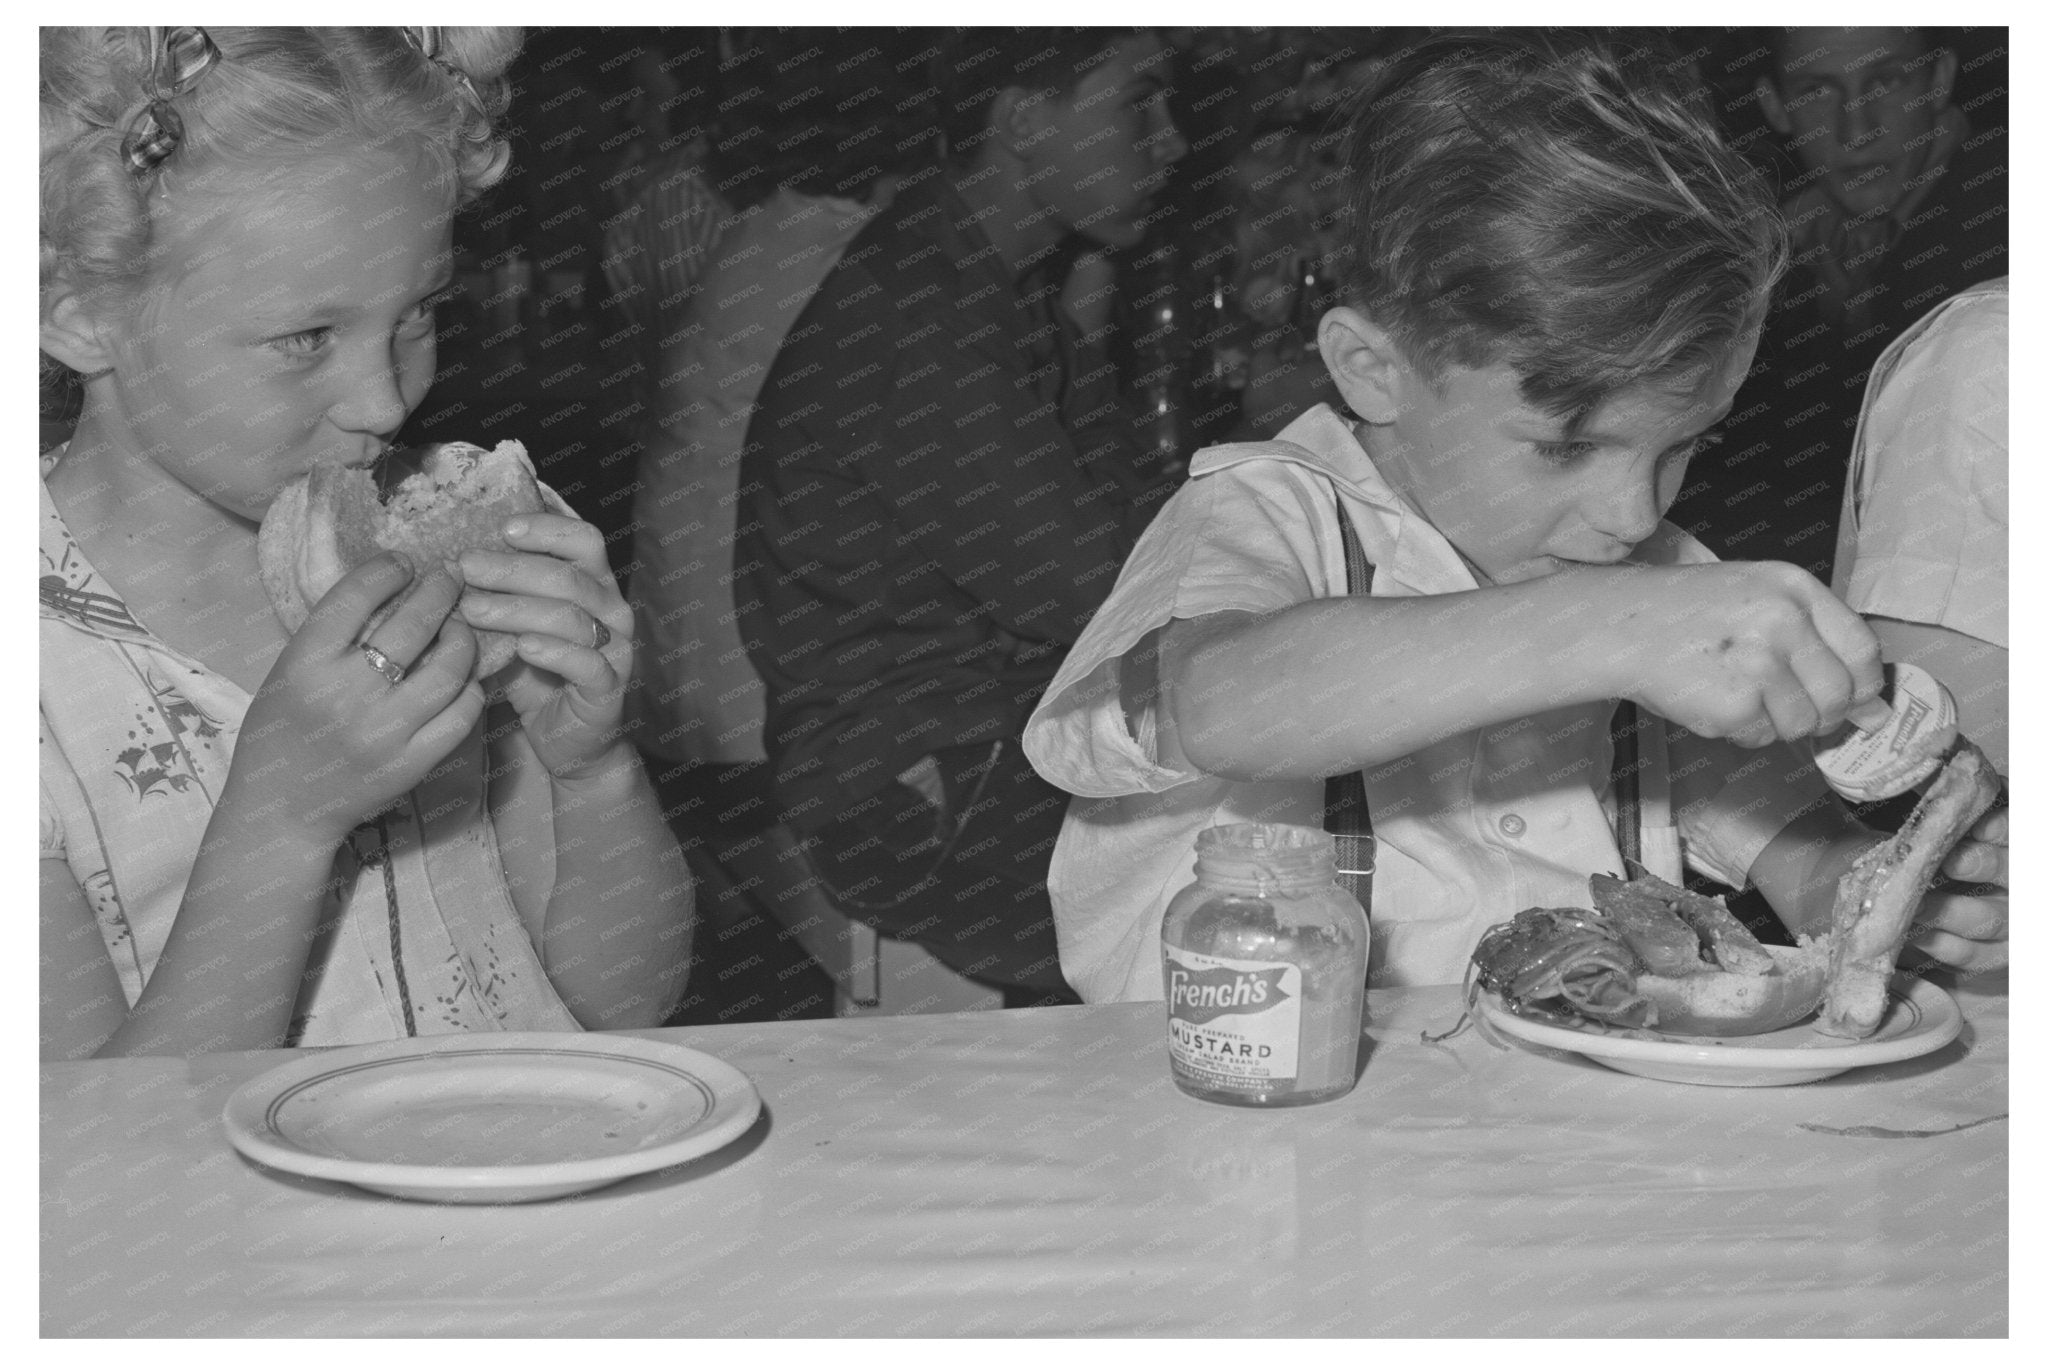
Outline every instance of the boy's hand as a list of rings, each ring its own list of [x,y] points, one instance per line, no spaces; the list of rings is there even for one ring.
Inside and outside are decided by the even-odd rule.
[[[1881,695],[1883,684],[1879,641],[1867,624],[1814,577],[1788,564],[1726,562],[1678,567],[1631,567],[1601,573],[1612,605],[1594,638],[1616,683],[1615,695],[1630,698],[1695,733],[1753,747],[1830,732],[1842,724],[1852,707]]]
[[[1916,952],[1931,962],[1962,971],[1981,972],[2004,966],[2007,958],[2007,811],[2001,808],[1987,813],[1951,851],[1941,867],[1942,876],[1920,901],[1902,960],[1910,967]],[[1801,814],[1761,851],[1749,869],[1750,882],[1763,893],[1782,922],[1797,934],[1818,935],[1830,931],[1839,884],[1857,858],[1884,843],[1886,836],[1855,821],[1844,808],[1830,801]]]
[[[1945,859],[1941,873],[1954,881],[1938,882],[1921,902],[1908,943],[1927,957],[1946,966],[1968,972],[1983,972],[2007,965],[2008,927],[2007,857],[2009,810],[2000,806],[1987,813]]]

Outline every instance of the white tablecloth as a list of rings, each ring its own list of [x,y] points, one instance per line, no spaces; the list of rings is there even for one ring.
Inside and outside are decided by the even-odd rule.
[[[228,1147],[219,1119],[227,1095],[285,1053],[59,1064],[42,1069],[42,1315],[45,1335],[677,1334],[690,1336],[1271,1335],[2002,1335],[2007,1329],[2007,1127],[2002,1121],[1921,1138],[1841,1135],[1807,1127],[1941,1130],[2007,1111],[2007,1015],[2002,976],[1963,991],[1964,1037],[1934,1056],[1786,1089],[1714,1089],[1635,1079],[1562,1054],[1496,1048],[1470,1030],[1445,1045],[1419,1039],[1458,1017],[1455,990],[1376,992],[1365,1078],[1347,1099],[1301,1110],[1256,1113],[1184,1098],[1167,1077],[1162,1007],[1137,1005],[672,1030],[657,1034],[727,1059],[754,1078],[767,1113],[742,1141],[695,1163],[552,1204],[454,1207],[407,1203],[252,1165]]]

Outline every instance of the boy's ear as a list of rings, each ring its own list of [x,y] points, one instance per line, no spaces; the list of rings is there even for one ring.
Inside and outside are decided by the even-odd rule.
[[[67,281],[60,278],[43,287],[41,301],[40,350],[81,374],[91,375],[108,369],[112,363],[111,351],[103,342],[96,320],[83,295]]]
[[[1792,130],[1791,123],[1780,93],[1774,80],[1768,77],[1758,77],[1755,88],[1758,104],[1768,125],[1781,136],[1789,136]]]
[[[1317,329],[1318,349],[1333,380],[1351,410],[1367,423],[1382,424],[1396,420],[1401,404],[1402,379],[1408,365],[1396,341],[1361,308],[1342,306],[1326,311]]]

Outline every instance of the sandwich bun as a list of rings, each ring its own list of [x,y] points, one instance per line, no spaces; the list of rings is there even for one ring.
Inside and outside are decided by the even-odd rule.
[[[1829,946],[1825,938],[1794,948],[1768,944],[1763,947],[1775,959],[1772,971],[1760,976],[1721,971],[1706,971],[1680,976],[1638,975],[1635,988],[1654,1005],[1655,1022],[1649,1026],[1659,1033],[1708,1037],[1739,1037],[1771,1032],[1792,1026],[1814,1014],[1821,1002],[1829,980]]]
[[[258,538],[259,571],[265,591],[286,631],[297,631],[316,604],[344,575],[382,551],[401,551],[421,573],[470,549],[506,550],[501,527],[509,516],[542,511],[573,517],[576,513],[538,478],[523,444],[509,440],[488,451],[463,441],[434,445],[412,454],[418,468],[380,497],[376,478],[369,469],[322,464],[282,487],[264,516]],[[477,673],[486,676],[510,663],[516,651],[516,636],[479,629]],[[417,582],[379,610],[364,629],[365,637],[415,590]]]

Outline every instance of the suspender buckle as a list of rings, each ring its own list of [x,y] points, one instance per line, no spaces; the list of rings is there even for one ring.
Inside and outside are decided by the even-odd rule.
[[[1370,877],[1374,869],[1375,838],[1369,833],[1361,834],[1339,834],[1335,836],[1336,852],[1336,871],[1341,876],[1361,876]]]

